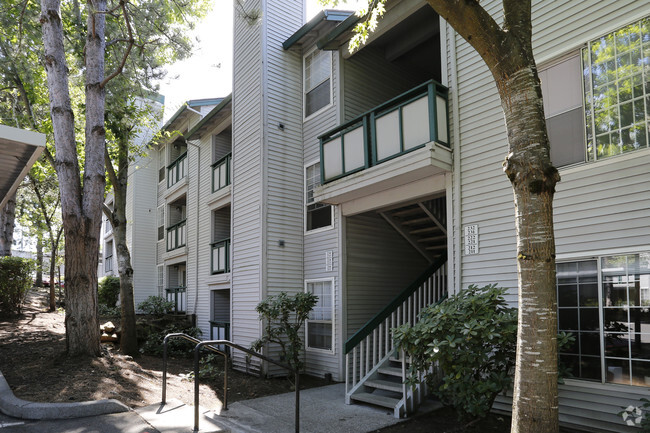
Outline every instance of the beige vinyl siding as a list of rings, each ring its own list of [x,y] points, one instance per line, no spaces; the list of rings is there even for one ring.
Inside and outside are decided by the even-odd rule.
[[[301,77],[302,57],[296,50],[284,51],[281,44],[302,25],[303,10],[301,1],[283,2],[268,0],[266,4],[265,38],[266,66],[265,76],[266,98],[264,102],[266,110],[265,152],[264,157],[266,189],[266,230],[265,251],[267,296],[281,292],[296,293],[303,291],[303,168],[302,113],[300,109],[302,98],[302,81]],[[279,346],[269,346],[268,355],[279,360]],[[269,374],[287,374],[282,370],[269,364]]]
[[[127,187],[127,243],[130,249],[131,259],[133,270],[134,300],[136,306],[150,296],[158,296],[156,264],[157,214],[156,200],[157,180],[157,160],[150,157],[142,157],[130,166],[130,178]]]
[[[507,152],[507,140],[501,107],[493,80],[482,60],[466,42],[452,31],[447,37],[455,37],[457,81],[450,75],[450,86],[458,98],[459,118],[453,123],[461,140],[453,155],[458,160],[460,196],[454,197],[454,202],[460,205],[461,218],[455,227],[462,236],[462,227],[471,224],[479,224],[479,255],[461,256],[461,285],[495,283],[510,288],[508,300],[516,305],[517,276],[513,197],[510,185],[502,171],[501,163]],[[650,243],[650,229],[648,225],[650,190],[650,150],[641,150],[626,156],[613,157],[596,163],[587,163],[560,169],[562,180],[557,186],[554,205],[555,236],[558,256],[593,256],[595,252],[606,252],[617,248],[621,251],[646,248]],[[614,1],[590,2],[547,2],[533,1],[533,37],[537,63],[548,61],[580,48],[590,40],[608,33],[650,14],[650,4],[643,1],[618,2]],[[621,418],[616,416],[623,406],[633,402],[648,389],[579,381],[569,381],[560,389],[561,421],[584,425],[592,430],[625,431]],[[500,14],[500,2],[492,1],[489,10],[496,15]],[[494,406],[504,410],[510,410],[508,401]],[[630,399],[623,398],[628,392]]]
[[[303,60],[296,52],[284,52],[281,44],[302,25],[303,6],[301,1],[258,0],[244,4],[245,10],[260,10],[262,22],[255,25],[248,24],[239,13],[235,13],[235,44],[233,104],[233,193],[232,334],[234,342],[248,346],[262,334],[255,307],[267,294],[274,294],[280,291],[297,292],[302,290],[302,214],[302,120],[300,108],[302,97],[301,65]],[[235,364],[244,367],[244,357],[235,354]],[[277,348],[272,346],[266,354],[277,358]],[[277,369],[269,368],[271,374],[279,373]]]
[[[261,98],[262,88],[262,30],[260,25],[250,25],[236,8],[234,18],[234,68],[233,95],[233,152],[232,169],[233,176],[232,191],[233,226],[232,263],[232,341],[247,347],[260,336],[260,324],[253,309],[261,299],[262,247],[260,243],[263,222],[262,213],[262,150],[261,146],[262,102]],[[261,10],[262,0],[255,0],[245,4],[245,11]],[[235,354],[233,361],[235,367],[244,368],[246,364],[243,356]],[[254,360],[254,365],[260,364]]]
[[[374,212],[346,218],[346,281],[347,331],[344,339],[348,338],[356,332],[420,275],[428,267],[428,262],[381,217]]]

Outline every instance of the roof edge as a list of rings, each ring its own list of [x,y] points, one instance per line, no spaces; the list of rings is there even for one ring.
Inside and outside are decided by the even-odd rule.
[[[185,140],[190,140],[201,128],[215,116],[225,108],[232,100],[232,93],[227,96],[223,98],[221,102],[203,117],[185,136]]]
[[[320,11],[317,15],[299,29],[282,44],[284,50],[287,50],[296,44],[319,24],[324,21],[339,22],[344,22],[350,15],[354,15],[354,11],[342,10],[336,10],[331,9]]]

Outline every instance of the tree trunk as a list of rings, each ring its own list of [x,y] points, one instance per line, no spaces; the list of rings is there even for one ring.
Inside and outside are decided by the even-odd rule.
[[[476,50],[486,63],[496,83],[505,117],[509,149],[503,168],[511,182],[514,195],[517,247],[518,283],[518,332],[513,402],[512,432],[558,432],[557,361],[557,307],[555,273],[555,251],[552,202],[556,184],[560,179],[558,172],[550,163],[550,149],[546,129],[541,90],[532,48],[531,0],[503,0],[503,23],[501,27],[481,6],[478,1],[428,0],[429,4]]]
[[[13,240],[13,235],[15,223],[15,216],[16,194],[15,192],[7,202],[4,208],[0,210],[0,256],[11,256],[11,252]]]
[[[60,2],[56,0],[41,0],[42,12],[41,18],[52,122],[56,151],[55,166],[60,185],[62,216],[65,233],[66,299],[66,342],[69,355],[85,355],[98,356],[100,352],[100,339],[97,309],[97,275],[101,210],[105,182],[103,161],[105,141],[104,120],[104,88],[99,84],[103,81],[105,44],[104,37],[106,0],[89,1],[87,26],[88,30],[85,53],[86,95],[85,159],[82,190],[75,140],[74,121],[68,85],[68,73],[63,42],[63,28],[60,13]]]
[[[114,200],[114,210],[112,211],[106,206],[102,207],[113,228],[113,236],[115,241],[120,287],[121,326],[120,347],[123,354],[134,356],[138,356],[136,320],[133,287],[133,271],[130,254],[126,237],[127,224],[126,215],[126,210],[129,162],[129,133],[118,138],[117,173],[107,151],[105,155],[105,163],[108,175],[113,187]]]
[[[517,354],[513,398],[512,432],[558,432],[557,361],[557,306],[555,272],[555,251],[552,202],[556,184],[559,180],[559,174],[550,162],[548,140],[545,125],[539,80],[533,65],[511,75],[501,95],[508,133],[510,152],[504,164],[504,170],[511,181],[514,194],[517,241],[517,255],[519,294]]]
[[[39,287],[43,287],[43,247],[42,236],[39,234],[37,238],[37,242],[36,249],[37,249],[36,256],[36,280],[35,285]]]
[[[56,310],[56,294],[54,282],[55,280],[56,265],[59,247],[60,239],[63,229],[64,228],[60,227],[55,238],[54,239],[52,231],[50,228],[51,248],[51,257],[49,270],[50,282],[49,307],[49,311],[52,312]],[[58,280],[59,282],[59,291],[61,287],[60,274]]]

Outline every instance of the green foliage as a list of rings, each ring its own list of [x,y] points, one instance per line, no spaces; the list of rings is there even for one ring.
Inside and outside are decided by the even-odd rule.
[[[149,296],[146,300],[138,304],[137,308],[143,313],[148,315],[161,316],[165,314],[169,313],[173,310],[175,305],[174,302],[166,301],[165,298],[158,296]]]
[[[650,401],[646,398],[642,398],[639,400],[643,403],[639,406],[634,406],[630,405],[618,414],[628,426],[639,426],[643,432],[650,432]]]
[[[200,379],[219,379],[223,377],[223,369],[224,371],[223,361],[224,357],[215,353],[209,353],[201,358],[200,362],[199,375]]]
[[[202,334],[201,330],[196,327],[189,327],[176,324],[170,324],[161,330],[149,333],[146,337],[144,344],[140,347],[140,352],[144,354],[156,356],[162,356],[163,352],[163,344],[165,336],[172,333],[184,333],[198,339]],[[181,338],[173,338],[168,341],[168,346],[167,353],[171,356],[178,356],[189,357],[193,356],[193,351],[196,344]]]
[[[35,263],[31,260],[11,256],[7,257],[0,257],[0,312],[4,314],[20,314],[25,297],[28,291],[32,286],[32,273],[35,268]]]
[[[281,360],[286,362],[295,370],[299,372],[303,365],[301,357],[304,346],[300,330],[311,311],[317,302],[317,298],[314,294],[300,292],[290,297],[285,291],[277,295],[269,297],[257,305],[256,310],[259,314],[259,318],[264,321],[264,335],[250,346],[252,350],[259,352],[265,344],[272,343],[278,344],[281,350],[280,354]]]
[[[510,372],[514,365],[517,328],[517,316],[516,309],[508,306],[503,296],[507,290],[491,285],[480,288],[473,285],[440,303],[430,306],[421,312],[420,321],[413,326],[403,325],[396,329],[395,334],[399,347],[407,352],[411,358],[409,383],[415,382],[419,372],[432,371],[426,375],[427,382],[443,403],[454,407],[462,418],[481,418],[487,415],[497,394],[511,383]],[[440,371],[431,368],[437,363]]]
[[[114,307],[116,305],[120,291],[120,282],[118,277],[112,276],[105,276],[99,280],[98,285],[98,302],[110,308]]]
[[[98,314],[101,316],[115,316],[120,317],[121,315],[121,307],[118,306],[114,307],[108,307],[107,305],[100,303],[98,306]]]

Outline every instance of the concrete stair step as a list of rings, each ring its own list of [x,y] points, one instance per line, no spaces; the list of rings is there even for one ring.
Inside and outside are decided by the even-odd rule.
[[[383,367],[380,367],[377,371],[381,374],[402,378],[402,372],[401,367],[396,367],[387,366]]]
[[[365,386],[378,389],[395,392],[402,394],[402,384],[386,380],[378,379],[373,380],[367,380],[364,384]]]
[[[354,401],[358,401],[371,404],[393,409],[396,407],[400,400],[400,399],[390,397],[386,396],[369,393],[362,392],[354,394],[350,398]]]

